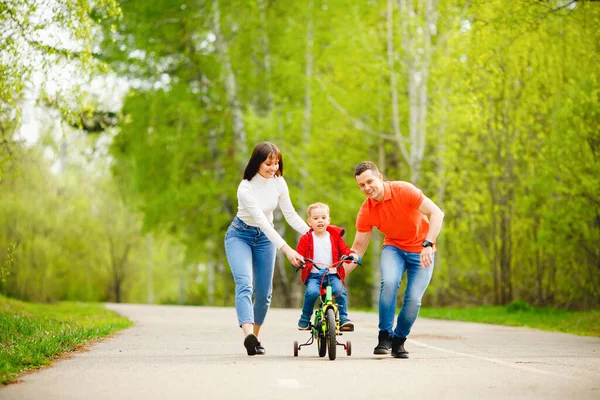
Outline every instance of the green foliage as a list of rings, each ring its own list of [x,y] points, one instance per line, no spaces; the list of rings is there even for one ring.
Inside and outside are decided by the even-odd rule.
[[[598,167],[592,148],[583,145],[592,142],[599,116],[589,108],[598,103],[598,96],[590,89],[598,78],[597,71],[589,63],[598,63],[597,36],[600,18],[598,6],[578,3],[576,9],[567,13],[553,13],[543,8],[519,3],[487,2],[471,6],[472,28],[461,33],[456,55],[444,61],[462,77],[448,83],[451,96],[439,102],[441,113],[447,113],[446,153],[439,155],[444,158],[446,177],[446,221],[444,231],[451,267],[444,274],[456,298],[472,298],[468,303],[507,304],[514,298],[523,298],[534,304],[549,304],[574,307],[589,307],[598,295],[598,252],[588,246],[600,233],[597,221],[598,203],[595,199],[600,182],[592,170]],[[586,98],[576,109],[571,108],[571,101]],[[585,27],[575,21],[581,18],[586,21]],[[582,59],[581,64],[564,61]],[[572,118],[582,118],[578,124]],[[585,186],[585,193],[577,190]]]
[[[42,3],[32,0],[5,0],[0,7],[0,26],[4,27],[0,42],[0,50],[4,56],[0,59],[0,116],[8,109],[17,109],[22,94],[33,73],[47,74],[54,64],[76,59],[83,68],[99,67],[93,60],[94,30],[97,24],[109,18],[117,17],[121,13],[117,0],[99,0],[92,3],[78,0],[58,0]],[[65,113],[70,108],[64,108]]]
[[[386,2],[313,1],[305,3],[230,0],[188,2],[167,0],[115,2],[104,0],[92,10],[84,3],[68,8],[77,22],[86,50],[95,38],[90,27],[103,22],[99,57],[130,85],[110,149],[112,179],[95,180],[71,170],[60,178],[47,172],[48,165],[22,162],[0,145],[0,169],[5,159],[23,166],[23,175],[12,183],[0,182],[3,195],[0,199],[0,256],[10,244],[19,241],[6,291],[20,297],[106,299],[121,296],[127,301],[145,300],[154,281],[155,301],[224,305],[233,304],[233,285],[221,242],[236,209],[236,190],[251,148],[259,141],[272,140],[283,150],[286,177],[295,207],[303,217],[308,204],[318,201],[330,204],[333,223],[346,228],[346,241],[352,244],[356,213],[364,199],[352,175],[355,164],[366,159],[378,162],[388,180],[411,180],[447,214],[436,254],[436,270],[426,297],[435,305],[508,305],[517,298],[533,306],[547,305],[575,309],[591,309],[600,306],[600,251],[596,245],[600,239],[599,122],[600,4],[576,1],[568,7],[551,9],[543,2],[470,1],[441,0],[429,14],[422,2],[391,2],[391,15]],[[352,306],[369,306],[376,295],[378,250],[372,242],[361,267],[347,279]],[[275,273],[275,305],[299,304],[301,285],[287,262]],[[18,113],[0,120],[9,122],[2,139],[12,138]],[[11,92],[28,79],[11,70]],[[38,150],[24,153],[23,160],[41,160]],[[298,236],[287,227],[285,240],[294,246]],[[76,106],[66,108],[74,115],[85,103],[81,98]]]
[[[510,303],[506,308],[507,312],[511,313],[518,312],[528,312],[533,310],[533,309],[530,304],[525,301],[521,300],[517,300]]]
[[[157,235],[150,249],[145,248],[140,216],[130,211],[113,184],[102,177],[95,177],[85,172],[89,165],[66,164],[63,174],[53,175],[48,162],[35,150],[20,149],[18,158],[19,178],[0,182],[0,217],[3,221],[0,233],[0,265],[5,267],[4,291],[11,296],[34,301],[80,300],[91,301],[121,301],[144,302],[151,296],[158,302],[166,298],[176,297],[178,277],[169,275],[176,260],[171,253],[179,248],[163,236]],[[90,146],[90,138],[83,138],[81,146]],[[148,279],[157,283],[148,289]],[[71,143],[74,152],[77,143]]]
[[[353,165],[368,158],[380,162],[388,179],[409,179],[415,164],[399,152],[408,141],[414,105],[406,94],[411,78],[411,60],[422,40],[417,33],[425,20],[422,8],[408,21],[396,13],[392,17],[392,41],[387,41],[386,5],[314,1],[311,7],[264,2],[220,1],[220,32],[228,52],[221,55],[212,38],[214,9],[205,3],[141,2],[123,3],[123,18],[114,38],[120,46],[108,48],[109,62],[127,77],[148,81],[125,102],[126,119],[112,148],[117,158],[114,173],[141,203],[146,230],[174,232],[188,247],[188,259],[223,267],[223,255],[213,239],[221,238],[235,211],[235,192],[247,155],[237,152],[241,132],[235,132],[233,113],[242,110],[247,149],[260,140],[274,140],[284,152],[286,175],[294,202],[301,215],[308,204],[320,200],[332,206],[332,222],[347,229],[347,241],[353,241],[355,214],[363,199],[353,179]],[[594,172],[595,130],[597,123],[597,52],[599,17],[598,7],[587,2],[570,9],[551,11],[541,5],[495,1],[461,3],[446,0],[438,4],[439,17],[432,38],[427,123],[428,143],[420,186],[447,214],[430,295],[435,303],[507,304],[517,297],[536,304],[576,307],[598,306],[598,253],[591,244],[600,232],[596,220],[587,218],[585,207],[599,209],[592,196],[600,185]],[[366,268],[358,269],[348,281],[354,305],[370,304],[372,296],[374,247],[365,256]],[[394,137],[390,74],[398,76],[398,126],[404,138]],[[227,272],[211,285],[231,288]],[[275,282],[296,279],[288,268],[285,277],[276,275]],[[395,67],[390,71],[389,46],[395,51]],[[297,236],[288,229],[285,240],[294,244]],[[558,268],[558,259],[569,264],[569,268]],[[209,293],[203,282],[197,293]],[[575,248],[586,245],[585,257]],[[225,82],[234,79],[234,91]],[[145,54],[129,60],[128,54]],[[582,63],[564,63],[578,58]]]
[[[420,317],[430,318],[473,322],[523,327],[588,336],[600,337],[600,311],[565,311],[547,308],[530,307],[525,310],[509,311],[507,307],[483,307],[461,308],[435,308],[425,307],[420,310]]]
[[[27,370],[36,369],[49,364],[61,354],[73,351],[83,346],[93,340],[107,336],[131,325],[130,321],[98,305],[66,302],[52,305],[44,305],[22,302],[6,298],[0,295],[0,362],[0,384],[5,385]]]
[[[10,274],[10,270],[13,264],[14,260],[14,254],[17,244],[18,243],[14,243],[7,248],[7,252],[6,259],[4,265],[0,265],[0,286],[4,292],[4,287],[6,283],[7,278]]]

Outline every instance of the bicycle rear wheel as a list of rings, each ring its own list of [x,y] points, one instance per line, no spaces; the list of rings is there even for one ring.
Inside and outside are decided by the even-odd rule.
[[[317,341],[318,353],[320,357],[324,357],[326,355],[327,349],[327,341],[325,335],[321,332],[319,332],[319,337],[318,335]]]

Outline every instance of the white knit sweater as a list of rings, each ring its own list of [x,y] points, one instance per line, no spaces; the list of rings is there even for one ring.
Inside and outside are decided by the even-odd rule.
[[[301,234],[306,233],[309,229],[308,225],[296,212],[291,202],[287,184],[283,177],[275,177],[268,179],[263,177],[258,173],[249,181],[243,179],[238,188],[237,194],[238,200],[238,211],[237,216],[248,225],[260,228],[271,242],[279,249],[287,243],[276,231],[273,226],[273,212],[278,204],[286,220],[292,228]]]

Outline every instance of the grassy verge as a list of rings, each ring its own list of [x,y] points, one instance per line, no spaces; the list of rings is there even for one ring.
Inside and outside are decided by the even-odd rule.
[[[0,296],[0,385],[5,385],[27,370],[36,369],[49,364],[61,354],[75,350],[93,340],[106,336],[131,325],[131,322],[98,304],[86,304],[63,302],[53,305],[26,303]]]
[[[419,315],[422,317],[429,318],[464,321],[533,328],[543,330],[561,332],[580,335],[600,337],[600,310],[592,311],[566,311],[544,308],[534,308],[524,303],[517,302],[505,307],[445,308],[422,308]]]

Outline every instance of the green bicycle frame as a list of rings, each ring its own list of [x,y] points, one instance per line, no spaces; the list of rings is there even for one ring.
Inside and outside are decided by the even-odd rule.
[[[316,329],[314,330],[317,331],[317,328],[321,333],[326,333],[328,328],[327,323],[325,319],[325,314],[327,310],[331,308],[333,309],[337,320],[338,310],[338,305],[334,302],[332,288],[329,284],[326,288],[325,298],[322,303],[320,308],[316,311],[315,316],[315,321],[314,325]]]
[[[332,302],[332,287],[328,285],[326,288],[326,293],[325,302],[323,303],[327,304]]]

